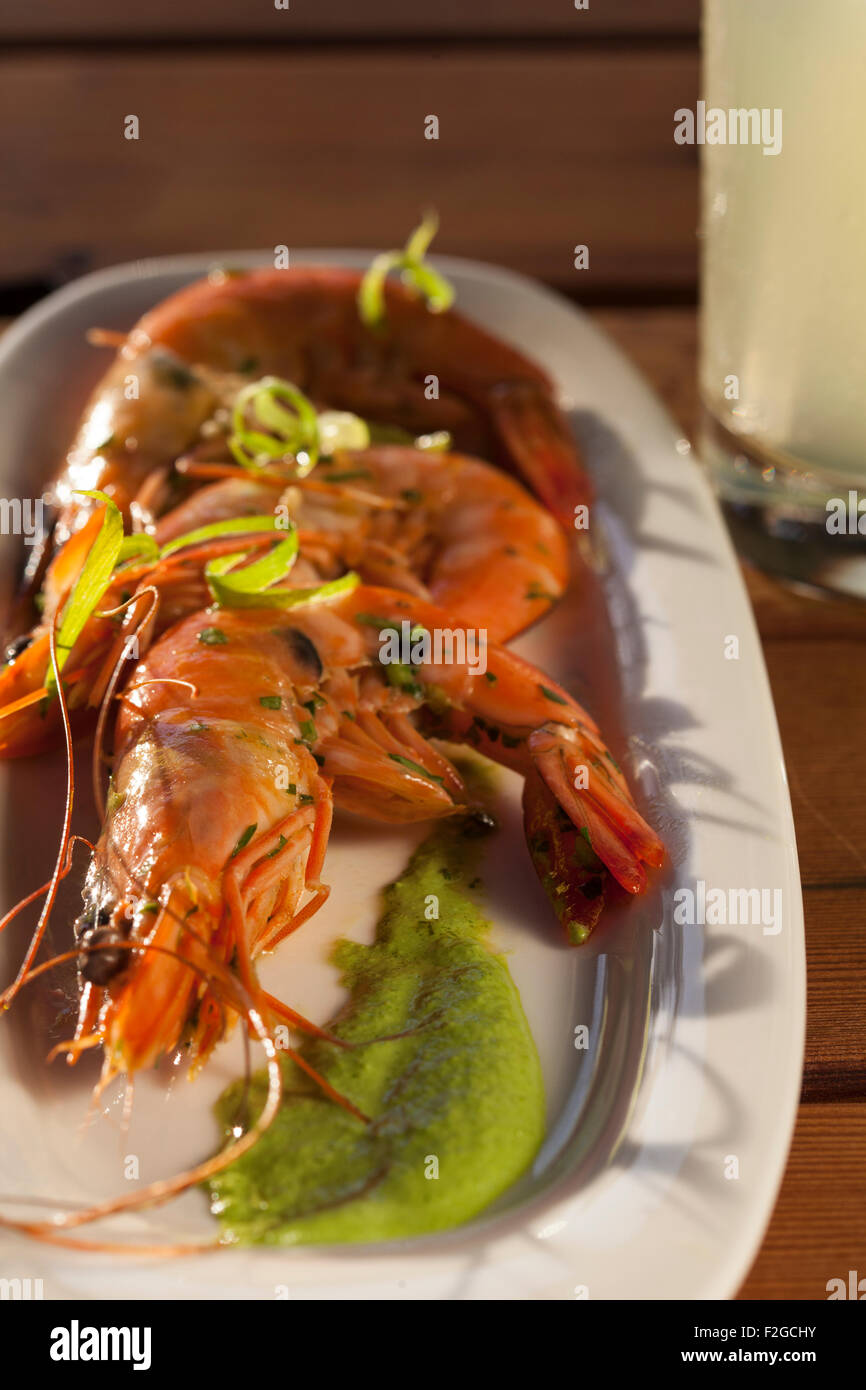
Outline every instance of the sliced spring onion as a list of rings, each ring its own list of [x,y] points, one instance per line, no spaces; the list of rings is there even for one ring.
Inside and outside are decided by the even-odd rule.
[[[153,536],[147,533],[135,533],[123,538],[118,555],[118,563],[134,558],[149,561],[158,559],[160,554],[159,547]]]
[[[357,301],[360,318],[367,327],[376,327],[385,320],[385,306],[384,285],[389,274],[394,270],[403,268],[403,254],[396,252],[381,253],[374,258],[359,287]]]
[[[217,602],[224,607],[263,607],[287,609],[324,602],[341,597],[356,588],[360,582],[360,577],[354,572],[350,572],[335,580],[311,588],[263,588],[255,593],[236,589],[231,585],[230,580],[238,578],[243,571],[228,577],[212,573],[212,566],[226,562],[222,560],[213,562],[206,569],[208,584]]]
[[[419,436],[414,439],[414,447],[420,451],[449,452],[452,447],[452,435],[447,431],[443,430]]]
[[[224,606],[239,607],[253,607],[270,606],[269,597],[270,587],[285,577],[294,565],[298,551],[298,532],[293,529],[286,539],[275,545],[271,551],[256,561],[240,569],[233,568],[246,557],[246,552],[240,551],[211,560],[205,567],[205,577],[211,592],[216,601]]]
[[[255,532],[268,532],[276,529],[290,531],[293,527],[278,526],[275,514],[258,514],[245,517],[230,518],[206,525],[184,534],[165,544],[159,552],[160,558],[165,558],[183,548],[224,536],[249,534]]]
[[[57,666],[61,670],[89,618],[96,608],[109,583],[123,543],[123,520],[118,507],[108,496],[97,490],[80,490],[79,495],[91,497],[104,505],[105,511],[100,529],[89,550],[81,570],[65,606],[56,638]],[[48,671],[45,684],[48,691],[52,693],[57,686],[52,666]]]
[[[425,300],[430,311],[436,313],[446,310],[454,302],[454,287],[425,261],[430,244],[438,229],[438,216],[433,212],[428,212],[419,226],[409,237],[403,250],[382,253],[376,256],[362,280],[356,299],[362,323],[371,328],[383,323],[386,309],[384,288],[387,277],[394,270],[399,270],[404,284],[412,288]]]
[[[421,223],[410,235],[405,245],[404,254],[408,260],[418,263],[422,263],[437,232],[439,225],[438,214],[431,209],[424,216]]]
[[[292,455],[297,460],[299,476],[305,476],[314,466],[318,458],[319,444],[317,413],[309,399],[293,384],[273,376],[268,376],[243,388],[236,397],[232,415],[233,432],[228,442],[233,456],[244,467],[254,469],[266,466],[268,462]],[[248,423],[248,414],[265,429],[260,429]],[[284,402],[291,408],[287,410],[280,402]]]
[[[369,447],[371,439],[370,428],[364,420],[350,412],[336,411],[324,411],[318,415],[318,424],[319,446],[322,456],[330,457],[339,450],[363,450]]]
[[[401,427],[370,422],[368,426],[371,442],[375,444],[394,444],[416,449],[447,452],[451,450],[453,441],[450,433],[444,430],[416,436]]]

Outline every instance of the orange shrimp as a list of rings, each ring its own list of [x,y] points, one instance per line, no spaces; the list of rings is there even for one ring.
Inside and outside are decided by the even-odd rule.
[[[114,500],[126,518],[135,518],[137,508],[148,518],[174,460],[199,439],[201,429],[223,402],[243,386],[243,379],[227,381],[204,369],[195,371],[166,348],[151,348],[133,333],[119,350],[89,401],[63,467],[51,490],[59,510],[53,540],[55,550],[81,527],[94,510],[94,503],[79,492],[98,488]]]
[[[94,396],[56,492],[66,508],[58,538],[61,542],[89,509],[87,501],[71,498],[75,487],[108,490],[124,511],[149,471],[168,464],[191,445],[216,405],[225,404],[251,374],[274,373],[291,381],[320,406],[347,410],[380,425],[401,427],[415,435],[448,430],[459,450],[503,463],[516,470],[569,531],[573,526],[575,505],[588,502],[591,488],[548,374],[517,350],[450,309],[436,314],[400,283],[385,285],[386,320],[372,329],[361,321],[357,301],[362,274],[344,268],[304,267],[214,275],[188,286],[145,314],[120,347],[117,359]],[[138,403],[126,402],[123,391],[129,376],[146,373]]]
[[[212,609],[191,615],[156,642],[126,688],[117,724],[115,769],[106,821],[86,880],[84,912],[77,925],[82,951],[81,1017],[73,1050],[100,1042],[105,1048],[105,1077],[138,1070],[185,1042],[192,1060],[203,1059],[222,1033],[222,1012],[207,983],[208,970],[232,968],[265,1017],[285,1017],[278,1002],[262,996],[253,961],[308,919],[328,894],[321,875],[333,803],[368,819],[414,821],[471,811],[462,777],[444,752],[428,740],[431,733],[474,744],[497,760],[543,782],[598,857],[598,875],[609,871],[629,892],[643,891],[646,866],[661,863],[662,845],[637,812],[622,775],[608,763],[597,726],[568,695],[510,652],[490,642],[483,663],[471,657],[473,633],[424,600],[386,589],[361,586],[340,599],[285,611]],[[382,643],[407,630],[430,643],[409,665],[384,661]],[[591,768],[586,789],[576,791],[578,764]]]
[[[515,480],[480,461],[457,455],[382,445],[365,451],[341,452],[320,465],[313,477],[288,481],[279,473],[252,476],[243,471],[198,490],[155,523],[156,540],[162,545],[213,522],[282,510],[300,528],[302,563],[293,582],[310,585],[353,568],[366,580],[430,597],[469,625],[484,626],[495,640],[505,641],[544,614],[566,586],[568,567],[566,541],[556,522]],[[48,627],[77,577],[105,511],[100,507],[56,555],[45,578],[43,614],[29,641],[16,643],[0,676],[0,758],[26,755],[46,745],[59,731],[58,709],[42,699],[48,667]],[[210,600],[202,571],[215,546],[200,545],[155,568],[144,564],[120,570],[99,608],[106,613],[126,601],[141,585],[158,589],[161,599],[152,630],[157,634]],[[132,605],[125,623],[92,615],[70,657],[67,697],[72,712],[99,704],[108,669],[115,665],[143,611]],[[237,549],[237,537],[226,544]]]
[[[568,547],[560,527],[517,481],[482,461],[462,455],[385,444],[363,450],[340,450],[333,458],[321,461],[313,476],[291,481],[246,476],[232,477],[200,490],[156,523],[157,540],[170,541],[212,520],[273,511],[276,497],[302,532],[302,549],[332,576],[347,567],[358,571],[365,581],[429,597],[468,625],[485,625],[493,640],[506,641],[540,618],[563,592],[568,576]]]

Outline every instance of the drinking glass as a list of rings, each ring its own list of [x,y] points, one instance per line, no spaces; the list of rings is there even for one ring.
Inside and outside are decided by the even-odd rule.
[[[699,381],[703,410],[701,447],[740,551],[766,569],[821,588],[866,596],[866,119],[866,1],[843,0],[703,0],[703,99],[696,112],[695,139],[702,144],[702,295]]]

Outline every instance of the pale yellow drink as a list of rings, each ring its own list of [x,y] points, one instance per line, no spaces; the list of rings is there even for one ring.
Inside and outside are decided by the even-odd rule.
[[[766,155],[761,144],[705,144],[702,150],[703,225],[701,391],[710,415],[741,441],[771,486],[790,464],[789,480],[802,497],[814,488],[817,507],[840,481],[866,488],[866,0],[704,0],[704,99],[707,108],[781,110],[781,149]],[[760,487],[759,471],[724,459],[723,432],[708,430],[704,450],[729,496]]]

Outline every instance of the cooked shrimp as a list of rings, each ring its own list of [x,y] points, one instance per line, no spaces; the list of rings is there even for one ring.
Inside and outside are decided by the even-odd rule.
[[[230,478],[197,492],[157,523],[157,539],[167,542],[212,520],[272,510],[276,490],[284,489],[280,500],[320,559],[329,554],[343,567],[358,570],[366,581],[427,596],[469,625],[484,625],[495,641],[506,641],[543,615],[564,589],[568,574],[568,551],[561,529],[519,483],[483,462],[466,456],[390,445],[339,453],[293,485],[246,477]]]
[[[53,497],[60,509],[54,536],[54,547],[64,544],[94,510],[94,504],[80,491],[99,489],[112,498],[127,518],[135,515],[136,499],[141,491],[147,499],[145,511],[150,512],[155,491],[163,486],[172,462],[198,440],[201,428],[223,401],[243,386],[243,378],[226,380],[207,370],[194,370],[167,349],[151,347],[133,333],[123,345],[89,401],[62,470],[53,487]]]
[[[488,465],[463,456],[384,445],[367,451],[340,452],[307,480],[244,474],[200,488],[156,523],[156,540],[162,545],[217,521],[270,513],[278,507],[300,528],[303,565],[294,582],[310,585],[353,568],[366,580],[431,598],[468,625],[484,626],[494,640],[505,641],[544,614],[565,587],[569,563],[562,530],[518,482]],[[44,746],[59,730],[58,708],[41,700],[48,668],[48,626],[76,579],[103,514],[101,509],[58,551],[45,578],[43,614],[29,641],[18,643],[0,677],[0,757],[21,756]],[[141,585],[160,591],[155,633],[209,602],[202,569],[214,546],[198,546],[155,568],[145,565],[121,571],[99,608],[106,613],[126,601]],[[140,613],[132,607],[126,624],[92,615],[70,657],[68,703],[72,711],[99,703],[104,687],[105,662],[115,663]]]
[[[159,345],[190,366],[195,377],[207,377],[208,368],[221,376],[273,373],[292,381],[318,405],[352,411],[367,420],[403,428],[416,435],[448,430],[460,450],[484,458],[504,461],[515,469],[568,530],[573,527],[575,505],[588,501],[590,489],[574,441],[548,375],[516,349],[450,309],[436,314],[401,284],[385,285],[386,317],[382,324],[370,329],[360,319],[357,300],[362,277],[358,272],[326,266],[212,276],[185,288],[143,316],[121,349],[122,367],[112,369],[115,380]],[[171,395],[154,401],[157,408],[176,403]],[[184,412],[184,420],[192,423],[192,412]]]
[[[429,732],[472,743],[493,758],[543,782],[606,868],[629,892],[643,891],[646,865],[661,862],[661,843],[637,813],[622,775],[608,765],[601,737],[589,715],[535,669],[495,643],[486,648],[486,671],[467,658],[472,634],[426,600],[364,585],[338,600],[291,609],[205,610],[186,619],[156,643],[127,686],[117,723],[115,769],[107,816],[85,885],[85,910],[77,925],[83,952],[81,1018],[71,1053],[100,1042],[106,1050],[106,1077],[150,1065],[185,1041],[192,1059],[204,1058],[222,1032],[222,1016],[205,981],[211,965],[234,966],[247,994],[278,1019],[283,1006],[261,995],[252,963],[307,919],[328,895],[320,879],[333,803],[366,818],[405,823],[469,811],[463,779],[444,751],[429,742]],[[382,664],[383,637],[407,629],[457,643],[446,660],[431,647],[409,666]],[[575,768],[585,763],[590,769],[587,789],[576,790]]]

